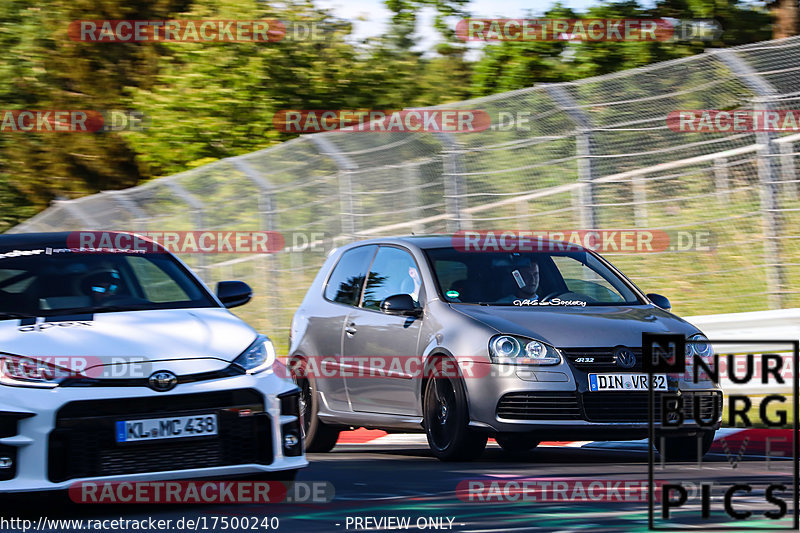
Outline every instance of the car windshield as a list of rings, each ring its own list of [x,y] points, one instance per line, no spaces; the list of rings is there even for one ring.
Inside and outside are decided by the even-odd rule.
[[[512,253],[500,252],[466,252],[451,248],[426,249],[426,254],[431,264],[441,293],[447,302],[492,305],[525,306],[585,306],[638,304],[642,303],[628,283],[603,264],[597,257],[585,251]]]
[[[42,247],[28,250],[0,250],[0,319],[34,316],[48,316],[69,313],[87,313],[132,310],[213,307],[219,306],[207,292],[176,260],[166,253],[74,253],[67,249]]]

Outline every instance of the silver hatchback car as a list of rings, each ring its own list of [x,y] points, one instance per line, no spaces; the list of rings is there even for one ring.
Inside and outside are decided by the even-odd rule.
[[[706,359],[714,354],[699,329],[670,313],[666,297],[644,293],[597,253],[573,245],[553,246],[546,250],[465,252],[448,236],[415,236],[359,241],[331,252],[294,316],[290,336],[289,366],[302,393],[307,452],[323,452],[333,449],[341,429],[363,427],[399,432],[425,431],[433,454],[443,460],[467,460],[480,456],[490,436],[509,452],[527,452],[543,440],[620,440],[645,438],[648,430],[648,386],[642,360],[642,333],[679,333],[692,341],[686,347]],[[688,459],[707,451],[719,426],[721,391],[710,381],[694,383],[684,375],[655,373],[652,384],[656,391],[670,391],[682,395],[686,431],[660,439],[659,451],[669,460]],[[694,421],[693,413],[701,413],[702,426]]]

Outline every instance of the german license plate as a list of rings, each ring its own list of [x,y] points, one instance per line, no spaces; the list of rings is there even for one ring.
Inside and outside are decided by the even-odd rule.
[[[214,435],[218,435],[217,414],[199,414],[201,415],[181,416],[162,418],[116,421],[116,439],[117,443],[148,441],[177,438],[196,437]]]
[[[648,374],[634,374],[610,373],[608,374],[589,374],[589,390],[592,391],[648,391]],[[666,374],[653,374],[653,389],[661,391],[668,390],[667,383]]]

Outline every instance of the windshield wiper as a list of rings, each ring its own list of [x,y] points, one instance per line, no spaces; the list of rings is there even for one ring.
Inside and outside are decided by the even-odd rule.
[[[510,302],[447,302],[450,303],[460,303],[472,305],[487,306],[508,306],[513,304]]]
[[[0,312],[0,320],[8,319],[27,318],[36,318],[35,315],[25,314],[26,313],[6,312]]]
[[[128,305],[91,306],[76,308],[70,308],[42,311],[41,316],[55,316],[71,314],[89,314],[105,312],[120,312],[146,309],[150,307],[149,304],[132,304]]]

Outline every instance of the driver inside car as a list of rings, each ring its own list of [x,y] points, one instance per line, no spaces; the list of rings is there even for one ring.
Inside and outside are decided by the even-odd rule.
[[[103,304],[120,295],[122,286],[121,276],[116,269],[110,269],[89,274],[81,281],[81,289],[83,293],[91,298],[93,305]]]
[[[496,303],[509,303],[519,299],[535,300],[539,298],[538,292],[539,286],[539,265],[534,260],[528,264],[523,266],[513,267],[507,274],[508,278],[505,280],[506,286],[514,286],[513,293],[498,299]]]

